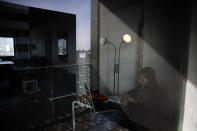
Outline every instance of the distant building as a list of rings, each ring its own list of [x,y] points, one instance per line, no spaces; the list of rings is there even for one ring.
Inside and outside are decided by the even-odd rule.
[[[76,60],[78,65],[77,78],[77,92],[82,95],[86,93],[85,87],[85,83],[89,89],[90,85],[90,56],[91,52],[90,51],[80,50],[76,52]]]

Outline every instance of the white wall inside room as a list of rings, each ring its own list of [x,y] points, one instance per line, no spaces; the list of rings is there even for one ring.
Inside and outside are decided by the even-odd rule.
[[[46,9],[50,10],[63,12],[67,13],[76,14],[76,41],[77,41],[76,45],[76,49],[79,50],[89,50],[90,48],[90,40],[91,14],[91,0],[2,0],[0,1],[8,2],[16,4],[39,8]]]
[[[122,38],[123,34],[127,33],[131,35],[133,39],[132,43],[128,44],[124,44],[121,48],[120,59],[120,68],[119,93],[120,95],[125,93],[134,88],[138,62],[138,40],[140,39],[136,32],[138,31],[138,27],[140,22],[141,22],[142,6],[138,5],[113,11],[113,12],[100,3],[100,37],[105,37],[111,42],[115,45],[116,45],[117,53],[116,61],[118,61],[118,48],[122,42]],[[114,86],[114,59],[115,55],[114,48],[110,45],[100,45],[100,91],[101,93],[106,95],[113,94]],[[128,24],[124,23],[118,16],[120,16],[124,19],[127,19]],[[116,73],[116,94],[117,92],[117,79],[118,75]]]

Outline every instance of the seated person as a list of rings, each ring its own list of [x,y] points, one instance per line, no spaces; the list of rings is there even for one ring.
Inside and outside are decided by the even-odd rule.
[[[161,120],[163,119],[162,112],[162,100],[161,98],[162,94],[161,90],[158,86],[156,80],[155,73],[151,67],[145,67],[140,71],[138,76],[137,87],[133,90],[129,91],[127,94],[122,97],[121,102],[122,105],[126,106],[125,109],[126,107],[128,111],[125,113],[132,117],[129,118],[145,126],[154,131],[154,130],[158,131],[159,130],[161,131],[163,127],[163,123],[165,123]]]
[[[148,67],[145,67],[139,72],[137,86],[135,89],[128,92],[127,95],[123,96],[122,99],[122,104],[127,106],[128,102],[139,104],[145,106],[149,106],[151,108],[155,103],[156,105],[155,101],[156,103],[158,99],[154,99],[159,97],[159,88],[156,81],[155,77],[155,73],[152,68]]]

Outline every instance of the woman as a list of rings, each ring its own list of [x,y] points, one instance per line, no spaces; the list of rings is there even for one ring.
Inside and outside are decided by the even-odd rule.
[[[125,113],[129,114],[130,118],[138,123],[139,123],[153,130],[161,130],[161,128],[163,128],[162,122],[163,124],[162,117],[162,102],[161,95],[162,97],[161,90],[158,86],[156,80],[156,78],[154,70],[150,67],[145,67],[139,72],[137,84],[136,88],[133,90],[128,92],[127,95],[123,96],[122,100],[121,101],[122,105],[125,105],[127,109],[126,108],[127,112]]]
[[[155,74],[155,73],[151,67],[145,67],[140,71],[138,76],[137,87],[133,90],[128,92],[127,95],[123,96],[122,100],[122,104],[125,105],[127,105],[129,103],[133,103],[142,105],[151,107],[152,106],[158,103],[154,103],[159,99],[154,99],[160,97],[159,93],[159,89],[156,81]]]

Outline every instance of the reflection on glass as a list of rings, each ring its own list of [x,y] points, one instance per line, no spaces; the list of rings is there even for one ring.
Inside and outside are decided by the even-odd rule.
[[[0,37],[0,56],[14,56],[14,38],[2,37]]]
[[[67,45],[66,40],[67,39],[58,39],[58,55],[66,55],[67,53],[66,48],[66,43]]]

